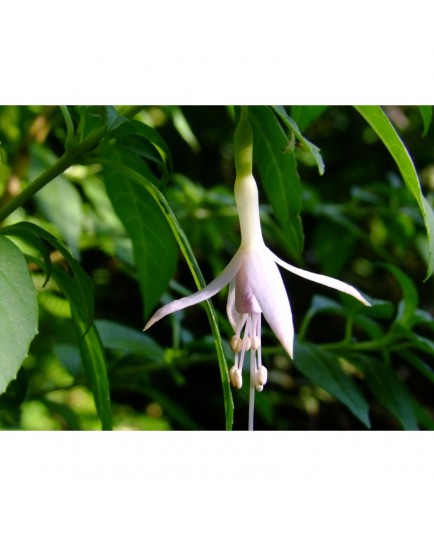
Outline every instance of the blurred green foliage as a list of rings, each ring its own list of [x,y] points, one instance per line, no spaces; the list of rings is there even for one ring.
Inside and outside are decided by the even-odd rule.
[[[144,323],[157,305],[196,290],[187,260],[180,252],[170,221],[149,193],[128,175],[135,172],[164,195],[190,244],[207,283],[219,273],[239,246],[239,231],[234,199],[233,136],[237,109],[216,106],[179,107],[146,106],[130,111],[125,107],[74,107],[0,106],[0,212],[65,155],[66,168],[38,192],[22,202],[0,223],[0,238],[14,242],[25,255],[38,298],[38,332],[15,378],[0,397],[0,426],[4,429],[37,430],[179,430],[225,429],[222,383],[214,340],[204,309],[200,305],[174,314],[142,334]],[[297,336],[295,359],[291,361],[264,325],[263,358],[270,374],[267,386],[256,398],[255,429],[273,430],[434,429],[434,309],[432,280],[424,281],[430,256],[424,219],[391,154],[363,117],[353,107],[253,107],[256,171],[259,185],[264,238],[276,254],[309,270],[336,277],[358,287],[373,303],[368,309],[337,293],[282,272],[292,306]],[[434,205],[434,134],[431,125],[431,107],[383,107],[411,155],[429,205]],[[233,334],[225,314],[225,293],[213,297],[226,357],[230,367],[232,356],[227,342]],[[248,385],[233,394],[235,409],[234,429],[246,429]],[[0,350],[0,366],[9,356],[4,345]]]

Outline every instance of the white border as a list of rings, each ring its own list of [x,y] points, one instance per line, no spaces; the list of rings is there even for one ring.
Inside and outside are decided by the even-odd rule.
[[[2,31],[0,35],[1,75],[0,102],[18,104],[273,104],[387,104],[428,104],[433,101],[432,68],[434,45],[428,4],[415,0],[410,4],[398,0],[393,3],[369,0],[351,3],[335,0],[302,2],[275,0],[248,3],[225,0],[214,2],[161,0],[153,3],[131,1],[98,3],[81,0],[59,4],[53,1],[42,0],[38,3],[19,1],[2,8]]]
[[[324,533],[361,535],[366,533],[423,534],[432,523],[432,499],[430,491],[434,477],[434,433],[375,432],[209,433],[204,432],[168,433],[106,433],[6,432],[1,434],[0,465],[2,480],[0,495],[4,527],[10,520],[19,519],[20,530],[44,528],[46,534],[72,533],[81,527],[84,532],[149,532],[153,534],[167,534],[169,530],[194,534],[234,533],[239,528],[244,534],[249,531],[311,534]]]

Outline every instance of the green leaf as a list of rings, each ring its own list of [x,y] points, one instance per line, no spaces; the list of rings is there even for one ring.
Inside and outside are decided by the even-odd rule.
[[[273,108],[278,115],[283,121],[293,134],[295,138],[299,140],[301,148],[307,152],[311,154],[317,165],[318,169],[320,175],[323,175],[325,166],[322,158],[320,154],[320,149],[304,137],[303,136],[300,129],[297,124],[287,113],[283,106],[274,106]]]
[[[80,142],[105,125],[110,129],[116,125],[116,118],[115,118],[112,110],[108,110],[106,106],[96,105],[81,105],[75,106],[75,110],[79,115],[79,121],[77,129],[78,141]],[[107,112],[109,111],[109,115],[107,118]]]
[[[169,106],[164,108],[170,115],[172,119],[174,126],[182,138],[190,147],[194,152],[200,151],[200,145],[189,124],[182,110],[179,106]]]
[[[314,345],[302,344],[296,344],[295,353],[294,364],[298,370],[312,382],[328,391],[331,395],[341,402],[368,428],[370,428],[370,422],[368,413],[369,406],[357,384],[344,372],[336,356]]]
[[[414,347],[428,354],[431,359],[434,354],[434,339],[425,337],[417,333],[413,329],[402,329],[402,335],[407,337]]]
[[[57,266],[53,266],[53,278],[59,286],[70,303],[72,315],[82,360],[91,388],[103,430],[111,430],[112,424],[109,383],[108,379],[103,346],[94,322],[89,325],[87,320],[83,313],[87,310],[82,301],[82,296],[77,290],[76,281],[66,274],[66,272]]]
[[[133,243],[133,249],[144,306],[144,316],[147,317],[158,302],[175,271],[178,252],[173,234],[161,210],[142,182],[140,183],[130,179],[128,174],[120,172],[112,168],[108,168],[104,174],[104,179],[107,192],[116,213],[122,222]]]
[[[97,159],[98,162],[108,169],[112,168],[116,170],[120,173],[127,176],[141,188],[144,187],[152,197],[159,207],[167,222],[179,246],[188,265],[198,289],[203,288],[206,284],[195,257],[190,245],[178,221],[166,199],[153,183],[120,162],[108,159]],[[226,429],[231,431],[233,423],[233,402],[226,356],[224,352],[221,336],[219,330],[217,316],[210,300],[206,300],[204,304],[207,312],[209,322],[213,333],[214,343],[216,348],[222,383],[226,421]]]
[[[327,313],[331,312],[344,314],[346,310],[344,306],[340,303],[328,297],[320,295],[314,295],[312,299],[311,308],[313,314],[321,313],[323,312]]]
[[[429,105],[430,106],[424,105],[419,105],[418,107],[424,124],[423,137],[424,135],[425,137],[428,132],[432,119],[433,110],[433,106]]]
[[[414,399],[413,400],[413,406],[414,410],[417,420],[420,425],[428,430],[434,430],[434,418],[430,414],[430,413],[424,406]]]
[[[139,121],[132,120],[124,123],[116,129],[115,135],[119,146],[123,148],[128,148],[128,150],[158,164],[165,171],[166,166],[169,171],[173,168],[172,156],[169,148],[157,130]]]
[[[347,301],[347,296],[343,295],[340,297],[343,304],[326,297],[319,295],[314,295],[311,305],[306,315],[310,323],[316,314],[329,313],[338,315],[346,319],[352,318],[353,322],[373,339],[382,337],[384,332],[380,324],[371,318],[390,318],[394,311],[394,307],[391,303],[369,298],[371,307],[367,308],[359,305],[360,302],[355,303],[351,296]]]
[[[289,141],[271,108],[264,106],[250,106],[249,111],[249,119],[252,127],[254,142],[253,156],[254,162],[258,168],[262,184],[279,223],[288,236],[289,245],[294,256],[299,256],[303,246],[303,234],[300,216],[301,206],[301,188],[294,153],[286,151]]]
[[[104,347],[115,351],[119,351],[124,354],[130,354],[142,356],[153,361],[157,361],[161,362],[163,359],[164,350],[150,337],[140,331],[135,330],[131,328],[112,321],[99,319],[95,323],[101,338]]]
[[[19,248],[4,236],[0,235],[0,364],[0,394],[4,392],[11,381],[16,378],[18,372],[23,362],[27,356],[30,344],[38,331],[38,318],[37,295],[23,255]]]
[[[291,107],[291,116],[298,126],[301,132],[302,132],[316,119],[328,108],[328,106],[320,105],[296,105]]]
[[[23,228],[18,224],[6,227],[3,227],[0,232],[9,236],[15,236],[23,241],[28,246],[42,255],[43,264],[43,268],[46,273],[46,278],[43,287],[46,285],[49,280],[51,275],[52,263],[48,248],[44,244],[35,234],[27,229]],[[26,257],[29,261],[30,254],[25,251]],[[32,258],[31,260],[40,265],[40,264],[37,260]]]
[[[362,364],[366,382],[368,387],[381,404],[400,422],[404,429],[409,430],[417,430],[418,426],[413,404],[413,399],[406,387],[403,383],[399,381],[392,370],[382,363],[370,357],[361,356],[357,359]]]
[[[423,359],[411,351],[403,350],[399,352],[402,357],[406,360],[419,372],[424,376],[432,383],[434,384],[434,372],[433,368],[426,363]],[[429,343],[431,344],[426,344],[426,340],[422,340],[418,341],[418,336],[414,334],[415,340],[415,348],[419,348],[428,353],[432,355],[434,345],[431,340]]]
[[[75,284],[75,291],[77,299],[77,303],[80,303],[80,314],[83,321],[89,325],[93,321],[94,315],[93,283],[89,277],[68,249],[55,237],[47,231],[36,225],[28,222],[21,222],[12,226],[3,228],[2,231],[5,234],[14,234],[21,235],[24,239],[27,233],[33,235],[46,242],[59,251],[71,269]],[[34,241],[29,242],[33,245],[42,244],[41,253],[46,260],[46,254],[45,247],[40,240]],[[43,269],[47,263],[45,259]]]
[[[120,115],[114,106],[104,106],[106,114],[106,125],[109,130],[113,130],[123,123],[127,121],[126,120],[122,115]]]
[[[405,146],[387,117],[379,106],[357,106],[355,107],[380,138],[394,159],[399,169],[405,184],[416,200],[423,216],[427,232],[429,257],[426,279],[431,276],[434,268],[434,212],[426,199],[422,194],[419,179],[412,160]]]
[[[102,425],[103,429],[111,429],[111,411],[108,380],[104,356],[104,350],[94,323],[94,310],[93,285],[90,278],[65,246],[52,235],[43,229],[33,224],[26,222],[21,222],[13,226],[1,229],[5,233],[18,234],[25,238],[26,234],[36,236],[45,241],[60,252],[69,266],[70,273],[58,266],[52,265],[52,276],[70,303],[76,334],[85,371],[92,390],[96,406]],[[35,258],[44,269],[47,262]],[[42,241],[31,240],[32,245],[42,244]]]
[[[77,258],[79,256],[78,242],[82,231],[83,211],[83,206],[81,198],[75,186],[63,175],[59,175],[56,179],[52,181],[34,195],[34,200],[40,211],[47,220],[52,223]],[[55,155],[42,146],[34,145],[32,148],[32,161],[31,165],[32,171],[32,175],[36,177],[46,169],[56,162]]]
[[[411,327],[414,322],[419,299],[417,290],[412,280],[395,265],[387,264],[384,266],[395,276],[399,283],[403,292],[403,298],[399,303],[396,322],[406,327]]]

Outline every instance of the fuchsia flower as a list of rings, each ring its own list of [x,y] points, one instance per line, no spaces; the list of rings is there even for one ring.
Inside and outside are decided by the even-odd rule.
[[[229,263],[218,277],[205,287],[191,295],[174,301],[158,309],[145,326],[145,330],[149,329],[154,323],[171,313],[199,303],[210,298],[228,285],[227,316],[234,330],[234,335],[231,340],[231,347],[235,354],[234,364],[229,373],[231,383],[236,388],[242,388],[242,368],[245,355],[250,349],[250,380],[249,429],[253,429],[253,412],[254,390],[262,391],[267,379],[267,369],[262,365],[261,354],[261,314],[289,355],[293,357],[294,330],[291,309],[285,287],[277,264],[291,272],[304,278],[347,293],[366,305],[370,305],[355,288],[336,279],[297,268],[280,259],[265,245],[261,229],[257,186],[251,171],[251,139],[250,128],[247,121],[248,130],[241,133],[247,139],[241,139],[236,156],[237,177],[235,183],[234,193],[239,214],[241,233],[241,245]]]

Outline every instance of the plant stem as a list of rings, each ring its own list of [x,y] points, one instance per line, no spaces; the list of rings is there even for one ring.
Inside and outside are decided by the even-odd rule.
[[[385,348],[390,348],[392,344],[398,341],[395,335],[389,333],[380,339],[368,341],[358,342],[345,341],[334,343],[325,343],[320,345],[323,349],[327,350],[340,351],[378,351]]]
[[[74,128],[72,120],[67,106],[61,104],[60,109],[64,118],[66,126],[66,134],[65,147],[69,147],[73,142],[74,134]]]
[[[40,175],[33,181],[21,192],[8,203],[4,207],[0,208],[0,223],[17,209],[30,199],[41,189],[71,166],[79,161],[80,157],[96,147],[101,140],[109,133],[106,127],[101,127],[92,134],[81,143],[75,146],[68,147],[63,155],[49,168]],[[133,117],[144,107],[138,106],[130,106],[123,114],[124,117],[129,118]],[[67,125],[67,131],[72,127]]]

